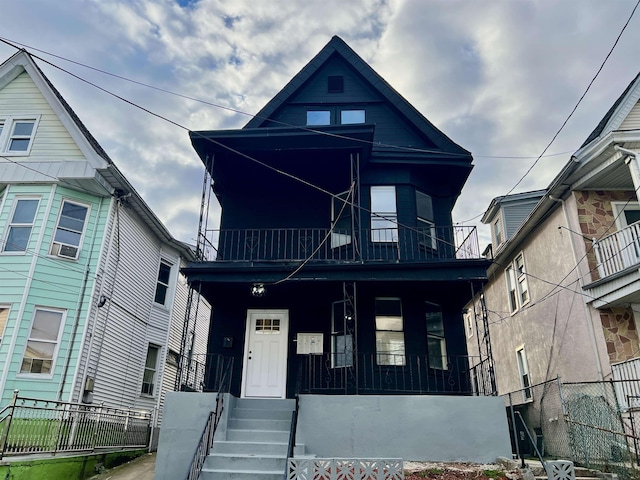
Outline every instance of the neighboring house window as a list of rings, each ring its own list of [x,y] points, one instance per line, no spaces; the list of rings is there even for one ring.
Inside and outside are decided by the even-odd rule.
[[[349,367],[353,365],[353,338],[349,330],[348,323],[353,321],[352,314],[349,310],[346,300],[332,303],[332,321],[331,340],[332,368]]]
[[[55,354],[59,340],[60,333],[64,315],[64,311],[37,308],[35,312],[34,317],[26,347],[21,366],[20,373],[33,374],[51,374]]]
[[[307,125],[312,126],[329,125],[331,122],[331,112],[328,110],[307,110]]]
[[[398,238],[397,212],[396,201],[396,193],[395,186],[373,186],[370,188],[371,202],[371,242],[397,242]]]
[[[35,217],[39,203],[39,199],[28,198],[17,198],[14,203],[14,209],[9,223],[8,232],[5,241],[3,251],[8,252],[22,252],[26,251],[28,244]]]
[[[405,347],[401,301],[399,298],[375,298],[376,350],[377,365],[395,365],[402,366],[406,364],[405,355]]]
[[[532,393],[530,377],[528,363],[524,346],[522,346],[516,350],[517,360],[523,395],[523,400],[528,401],[532,399]]]
[[[527,278],[524,261],[524,257],[521,252],[505,270],[510,309],[512,313],[528,302],[530,298],[529,295]]]
[[[365,123],[365,110],[361,109],[356,109],[352,110],[341,110],[341,124],[360,124]]]
[[[421,247],[432,248],[430,249],[437,250],[437,242],[435,224],[433,221],[433,209],[431,197],[419,191],[416,191],[417,226],[420,233],[421,239],[419,243]]]
[[[429,362],[429,367],[443,370],[447,369],[448,365],[446,349],[446,343],[444,329],[442,312],[440,306],[429,302],[425,302],[426,308],[427,343]]]
[[[169,289],[169,285],[171,270],[171,265],[163,260],[160,263],[158,275],[154,302],[159,304],[164,305],[167,299],[167,294]]]
[[[10,308],[6,305],[0,305],[0,344],[2,343],[2,339],[8,318]]]
[[[0,151],[6,154],[27,154],[30,150],[32,144],[37,122],[37,118],[24,118],[8,117],[0,120]]]
[[[81,241],[87,217],[88,207],[80,204],[65,200],[62,205],[50,252],[53,255],[73,259],[77,259],[79,253]]]
[[[141,392],[144,395],[154,396],[158,362],[160,347],[150,344],[149,344],[145,362]]]
[[[500,220],[500,218],[498,218],[493,225],[494,236],[495,238],[496,247],[503,243],[503,237],[502,224]]]

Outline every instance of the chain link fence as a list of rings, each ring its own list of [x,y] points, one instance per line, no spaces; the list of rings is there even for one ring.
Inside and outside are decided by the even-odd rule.
[[[606,472],[616,473],[623,479],[640,478],[639,440],[640,426],[640,409],[627,407],[633,403],[619,397],[624,390],[620,381],[588,382],[562,382],[559,378],[504,395],[511,432],[513,451],[525,456],[535,456],[537,451],[546,459],[560,459],[571,460],[577,465]],[[625,382],[640,382],[640,380],[625,380]]]

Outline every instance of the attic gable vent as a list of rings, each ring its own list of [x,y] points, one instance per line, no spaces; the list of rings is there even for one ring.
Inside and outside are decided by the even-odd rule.
[[[328,93],[340,93],[344,92],[344,76],[328,76]]]

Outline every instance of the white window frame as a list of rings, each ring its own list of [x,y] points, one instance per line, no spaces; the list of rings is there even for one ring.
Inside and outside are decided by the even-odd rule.
[[[527,271],[523,252],[520,252],[505,269],[505,278],[507,289],[508,303],[512,314],[521,308],[529,302],[531,297],[529,292],[527,276]]]
[[[65,325],[67,310],[49,307],[43,307],[37,306],[34,309],[29,330],[29,335],[26,340],[18,372],[17,377],[45,379],[46,378],[52,378],[54,374],[56,366],[56,361],[61,340],[62,333]],[[50,372],[44,373],[22,372],[22,363],[24,362],[28,347],[29,341],[54,344],[54,350],[51,359],[51,365]],[[57,313],[61,315],[56,340],[44,339],[35,337],[32,337],[32,331],[38,312],[42,312]]]
[[[376,243],[398,243],[397,193],[395,185],[378,185],[370,187],[371,215],[370,214],[371,230],[371,242]],[[394,201],[393,210],[385,211],[375,209],[374,202],[374,195],[378,192],[392,192]],[[375,224],[392,224],[392,227],[375,227]]]
[[[62,199],[55,228],[53,232],[53,237],[49,253],[54,256],[70,260],[77,260],[79,256],[84,240],[87,224],[90,217],[90,205],[69,199]],[[86,208],[86,213],[79,239],[78,245],[74,245],[54,240],[59,228],[76,233],[79,233],[67,228],[60,227],[60,222],[65,203],[66,205],[67,203]],[[75,255],[66,254],[71,253],[70,249],[75,249]]]
[[[376,297],[374,301],[382,300],[387,301],[391,300],[399,302],[400,308],[401,329],[388,329],[378,328],[378,324],[377,320],[379,316],[377,311],[374,309],[375,320],[376,344],[376,364],[379,366],[406,366],[406,340],[404,334],[404,323],[402,303],[401,299],[397,297]],[[387,350],[379,350],[378,333],[395,333],[402,337],[402,353],[394,353]]]
[[[525,347],[526,346],[522,345],[516,349],[516,357],[522,393],[524,402],[529,402],[533,400],[533,396],[531,378]]]
[[[143,368],[142,381],[140,391],[140,395],[146,397],[155,397],[157,391],[159,375],[160,363],[162,348],[163,347],[149,342]],[[149,382],[145,382],[145,375],[148,371],[152,372],[151,392],[145,392],[145,385],[149,385]],[[152,349],[156,351],[155,365],[151,367],[147,365],[150,353]]]
[[[10,214],[8,218],[6,230],[3,239],[1,253],[8,255],[24,255],[28,250],[30,240],[38,213],[41,198],[33,196],[16,196],[13,200]],[[13,220],[17,209],[18,203],[22,200],[33,200],[38,202],[36,208],[33,219],[32,219],[31,223],[14,223]],[[28,227],[30,228],[28,240],[24,250],[6,250],[11,230],[14,227],[21,228]]]
[[[0,117],[0,126],[3,126],[0,130],[0,153],[5,156],[26,156],[30,154],[40,119],[40,115],[13,115]],[[21,122],[33,122],[33,127],[30,136],[16,135],[14,133],[15,125]],[[23,139],[28,138],[29,142],[26,150],[9,150],[12,139]]]
[[[174,264],[165,258],[161,258],[161,259],[158,265],[158,273],[156,281],[156,287],[154,291],[154,303],[163,307],[167,307],[170,302],[172,293],[171,288],[173,274],[173,270]],[[169,276],[166,283],[162,282],[160,276],[162,269],[163,264],[169,267]],[[161,285],[164,289],[165,287],[164,300],[162,303],[157,301],[158,290]]]
[[[2,343],[3,336],[6,328],[11,310],[11,304],[0,304],[0,346]]]
[[[615,219],[616,229],[619,231],[629,226],[623,211],[634,210],[640,210],[640,202],[629,202],[611,202],[612,210]]]
[[[473,338],[474,334],[474,324],[473,320],[475,320],[475,315],[474,310],[470,309],[464,314],[465,317],[465,321],[467,333],[467,338]]]

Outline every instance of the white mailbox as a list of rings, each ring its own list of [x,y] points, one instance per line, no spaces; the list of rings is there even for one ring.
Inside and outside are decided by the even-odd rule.
[[[296,354],[323,354],[323,333],[297,333],[297,347]]]

